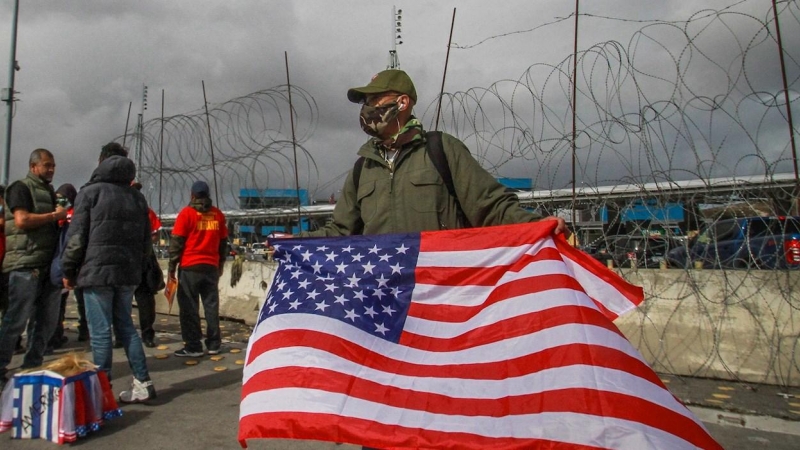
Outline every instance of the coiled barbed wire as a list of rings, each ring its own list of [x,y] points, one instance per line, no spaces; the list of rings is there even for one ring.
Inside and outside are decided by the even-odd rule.
[[[233,99],[218,105],[210,106],[207,119],[204,108],[187,114],[165,117],[163,121],[163,158],[160,137],[162,133],[162,118],[154,118],[143,123],[141,135],[134,130],[127,138],[133,143],[133,153],[137,152],[137,139],[141,138],[141,161],[138,176],[143,185],[143,192],[154,210],[169,214],[174,213],[187,204],[191,184],[198,179],[206,180],[211,185],[215,178],[212,168],[212,142],[213,146],[219,206],[223,209],[239,209],[240,189],[263,191],[269,189],[295,190],[293,139],[288,115],[289,107],[287,86],[278,86]],[[302,88],[292,86],[292,101],[296,124],[295,136],[298,156],[298,173],[304,177],[299,180],[300,187],[313,190],[319,182],[319,171],[311,152],[305,145],[316,129],[318,118],[318,107],[312,96]]]
[[[615,38],[585,46],[577,57],[576,173],[570,173],[573,143],[571,100],[572,54],[552,63],[539,62],[490,85],[442,95],[442,129],[461,138],[486,169],[498,175],[530,178],[532,190],[552,194],[531,204],[548,213],[581,212],[575,231],[585,249],[623,235],[676,234],[687,247],[690,236],[713,230],[714,224],[731,217],[798,214],[794,163],[782,87],[771,4],[742,0],[717,11],[702,9],[684,21],[638,20],[582,13],[587,20],[641,24],[625,43]],[[752,253],[732,266],[717,259],[710,270],[670,269],[669,284],[659,278],[658,269],[630,267],[616,268],[624,277],[646,288],[647,301],[621,327],[657,370],[680,375],[707,376],[791,386],[800,386],[800,335],[794,325],[800,304],[799,270],[766,270]],[[239,189],[294,188],[286,86],[262,91],[218,105],[209,111],[223,209],[239,209]],[[165,119],[163,170],[159,158],[160,118],[144,122],[141,178],[151,202],[160,186],[163,196],[161,207],[170,214],[185,204],[190,184],[197,177],[212,180],[205,112],[200,111]],[[319,175],[309,143],[319,117],[311,93],[293,86],[302,188],[319,190]],[[796,106],[800,64],[800,8],[797,0],[779,3],[781,25],[791,44],[784,46],[791,103]],[[548,31],[565,17],[526,30],[509,32],[455,48],[466,52],[490,40],[519,38]],[[626,220],[625,211],[637,205],[651,211],[649,220]],[[436,114],[437,98],[422,109],[423,123],[429,123]],[[657,216],[677,204],[683,211],[683,219]],[[574,185],[582,192],[576,201],[558,193]]]
[[[576,209],[597,222],[600,210],[610,212],[602,228],[578,227],[579,243],[586,247],[615,241],[618,236],[647,236],[654,232],[670,234],[676,225],[683,228],[675,234],[713,233],[716,224],[732,217],[798,215],[798,185],[793,177],[794,161],[783,93],[771,5],[742,1],[718,11],[701,10],[684,22],[649,20],[624,44],[614,39],[592,45],[577,54],[576,174],[570,174],[572,151],[571,108],[572,54],[555,64],[533,63],[520,77],[443,95],[443,128],[459,135],[487,169],[497,174],[515,173],[532,178],[532,190],[555,193],[537,206],[553,214]],[[656,369],[667,373],[777,384],[786,387],[800,385],[799,334],[794,325],[800,304],[798,270],[767,270],[751,248],[734,264],[718,259],[709,263],[714,270],[699,271],[691,267],[671,269],[669,278],[661,278],[656,269],[640,270],[631,261],[617,269],[624,277],[645,287],[647,300],[621,327]],[[800,64],[797,43],[800,12],[797,1],[786,1],[778,7],[784,36],[792,36],[792,45],[784,46],[791,103],[796,104]],[[756,236],[745,236],[744,246],[750,239],[779,242],[780,234],[797,229],[796,221]],[[632,186],[637,193],[619,200],[598,195],[608,186]],[[652,210],[648,220],[622,220],[625,209],[645,205]],[[656,216],[678,203],[686,216],[680,221]],[[574,184],[587,194],[576,201],[556,193]],[[699,181],[704,189],[680,190],[681,181]],[[588,20],[633,22],[628,19],[587,15]],[[519,37],[514,31],[482,40],[476,46],[495,38]],[[732,180],[735,187],[719,190],[720,179]],[[766,257],[785,258],[782,247]],[[549,25],[523,31],[531,34],[543,32]],[[742,12],[740,8],[762,10],[758,15]],[[424,116],[434,116],[432,102]],[[689,246],[693,242],[685,237],[679,245]],[[723,251],[713,242],[713,252]]]

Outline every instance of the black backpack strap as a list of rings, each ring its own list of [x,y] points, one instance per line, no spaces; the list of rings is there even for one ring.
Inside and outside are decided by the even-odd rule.
[[[362,156],[357,159],[354,165],[353,170],[353,181],[357,193],[358,190],[361,172],[366,158]]]
[[[454,199],[457,210],[457,217],[462,226],[467,228],[472,226],[464,213],[455,190],[451,172],[446,155],[443,149],[442,136],[442,132],[436,131],[426,132],[426,150],[435,168],[442,178],[449,193]],[[356,191],[358,190],[361,172],[366,158],[362,156],[357,159],[354,165],[352,175],[353,181]]]
[[[426,132],[426,149],[431,160],[435,168],[442,178],[450,195],[454,198],[457,210],[457,216],[463,227],[468,228],[472,226],[466,217],[460,204],[453,182],[452,175],[446,155],[443,149],[442,136],[442,132],[438,131]]]
[[[362,169],[365,162],[365,157],[361,156],[356,161],[353,168],[352,176],[355,189],[356,195],[357,196],[360,180]],[[363,219],[359,218],[358,222],[355,226],[358,230],[353,230],[353,234],[363,234]]]

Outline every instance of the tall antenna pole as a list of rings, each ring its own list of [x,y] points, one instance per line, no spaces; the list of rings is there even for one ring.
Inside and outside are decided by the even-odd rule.
[[[295,132],[294,115],[291,92],[291,84],[289,74],[288,52],[285,51],[285,59],[287,82],[288,98],[290,110],[290,120],[291,126],[294,161],[294,169],[295,175],[296,191],[298,206],[297,215],[298,213],[298,232],[302,231],[301,224],[302,226],[301,217],[301,203],[299,181]]]
[[[210,126],[210,121],[208,109],[208,104],[206,96],[206,92],[204,84],[204,80],[201,80],[202,85],[205,111],[206,115],[210,149],[212,168],[213,180],[215,192],[215,204],[220,207],[218,196],[217,181],[216,172],[214,151],[212,138]]]
[[[386,69],[399,69],[400,65],[396,47],[402,43],[401,31],[402,9],[397,11],[393,5],[392,12],[392,20],[390,29],[391,31],[391,49],[389,52],[389,63]]]
[[[132,102],[129,102],[129,106],[126,119],[125,129],[123,135],[123,142],[122,146],[125,147],[128,130],[130,115],[132,104]]]
[[[138,135],[136,156],[137,178],[141,177],[142,158],[143,138],[143,114],[147,109],[147,103],[148,87],[145,85],[143,85],[142,103],[141,112],[138,116],[138,130],[137,137]]]
[[[165,98],[164,89],[162,89],[161,104],[161,119],[160,142],[160,147],[159,170],[159,181],[158,214],[160,219],[162,213],[162,197],[163,175],[163,151],[164,145],[163,138],[164,126],[164,122]]]
[[[136,173],[138,179],[141,174],[141,164],[142,160],[141,156],[142,150],[143,123],[143,114],[139,113],[137,116],[137,123],[135,135],[137,140],[136,143],[135,151]]]
[[[4,91],[1,99],[7,103],[7,115],[5,143],[3,154],[3,162],[2,177],[0,180],[0,184],[7,186],[9,179],[9,170],[11,142],[12,131],[15,78],[15,73],[19,68],[16,57],[17,24],[18,20],[19,0],[15,0],[13,10],[11,50],[9,65],[9,87],[7,91]]]
[[[576,231],[576,155],[576,95],[577,73],[577,59],[578,37],[579,5],[579,0],[576,0],[575,7],[574,45],[573,54],[572,92],[572,141],[572,200],[572,223],[573,231]]]
[[[437,109],[434,131],[438,131],[442,100],[443,96],[446,76],[449,59],[449,55],[452,42],[452,36],[454,27],[454,23],[456,14],[456,8],[454,8],[452,17],[451,26],[448,42],[446,56],[445,65],[443,73],[442,83],[440,91]]]

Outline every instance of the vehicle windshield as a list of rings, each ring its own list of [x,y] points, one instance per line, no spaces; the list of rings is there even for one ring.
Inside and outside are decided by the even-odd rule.
[[[768,221],[764,219],[755,219],[749,222],[748,235],[750,237],[756,237],[768,234],[772,227],[771,223],[773,224],[778,221]]]
[[[620,249],[622,251],[635,251],[640,249],[644,247],[644,243],[645,239],[642,237],[623,237],[618,240],[615,244],[616,248]]]
[[[706,245],[711,244],[716,241],[722,241],[732,239],[740,230],[739,223],[735,220],[722,220],[708,226],[698,237],[696,241],[697,243]]]

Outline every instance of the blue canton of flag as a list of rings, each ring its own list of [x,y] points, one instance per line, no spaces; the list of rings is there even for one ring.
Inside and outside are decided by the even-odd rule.
[[[312,238],[298,238],[276,241],[274,259],[280,263],[259,318],[259,322],[276,315],[301,313],[322,315],[340,320],[378,337],[397,343],[404,325],[414,285],[414,271],[419,253],[419,234],[411,235],[387,235],[386,238],[357,236],[346,239]]]

